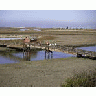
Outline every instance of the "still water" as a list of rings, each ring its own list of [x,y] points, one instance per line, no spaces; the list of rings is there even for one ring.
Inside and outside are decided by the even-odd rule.
[[[0,40],[12,40],[21,39],[23,38],[0,38]]]
[[[0,56],[0,64],[11,63],[15,63],[20,62],[14,59],[13,61],[11,58],[3,56]]]
[[[78,49],[80,49],[88,51],[92,51],[96,52],[96,46],[91,46],[87,47],[78,47]]]
[[[33,51],[24,53],[22,52],[10,52],[12,53],[8,52],[10,53],[7,52],[7,55],[5,54],[6,52],[2,53],[0,51],[0,64],[12,63],[16,63],[22,61],[34,61],[47,59],[58,58],[64,58],[71,57],[75,57],[75,55],[63,53],[64,52],[59,52],[53,51],[53,54],[49,53],[51,54],[46,54],[45,56],[45,51],[43,50],[41,51]],[[78,47],[78,49],[80,49],[88,51],[95,51],[96,53],[96,46],[92,46],[88,47]]]
[[[75,55],[63,53],[64,52],[58,52],[54,51],[53,54],[49,53],[51,54],[46,54],[45,56],[45,51],[43,50],[41,51],[34,51],[23,53],[24,52],[19,52],[11,53],[10,55],[6,56],[5,57],[3,53],[3,57],[0,53],[0,64],[12,63],[16,63],[22,61],[34,61],[47,59],[58,58],[64,58],[71,57],[75,57]]]

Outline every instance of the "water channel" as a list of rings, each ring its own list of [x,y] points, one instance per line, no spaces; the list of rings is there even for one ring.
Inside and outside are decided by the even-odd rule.
[[[74,57],[75,57],[75,55],[63,53],[64,52],[59,52],[53,51],[53,54],[50,53],[45,55],[45,51],[43,50],[39,50],[41,51],[37,51],[25,52],[26,53],[20,52],[16,52],[16,51],[9,53],[11,52],[7,53],[9,52],[5,53],[0,53],[0,64],[12,63],[16,63],[22,61],[34,61],[47,59],[60,58]]]
[[[96,46],[90,46],[88,47],[79,47],[76,49],[82,49],[83,50],[96,52]]]
[[[7,52],[0,52],[0,64],[13,63],[17,63],[21,61],[34,61],[48,59],[58,58],[62,58],[75,57],[75,55],[69,54],[66,53],[53,51],[53,54],[49,53],[51,54],[46,54],[45,56],[45,51],[43,50],[37,50],[33,51],[27,52],[24,53],[19,51]],[[92,46],[88,47],[78,47],[78,49],[80,49],[88,51],[92,51],[96,52],[96,46]]]
[[[12,63],[16,63],[22,61],[34,61],[48,59],[58,58],[62,58],[75,57],[75,55],[69,54],[66,53],[53,51],[53,54],[49,53],[51,54],[46,54],[45,56],[45,51],[43,50],[37,50],[33,51],[24,53],[19,51],[18,53],[18,51],[10,52],[5,52],[7,51],[3,52],[1,50],[0,55],[0,64]],[[91,46],[87,47],[78,47],[78,49],[80,49],[88,51],[92,51],[96,52],[96,46]],[[20,39],[22,38],[0,38],[0,40],[9,40]]]
[[[21,39],[23,38],[0,38],[0,40],[12,40]]]

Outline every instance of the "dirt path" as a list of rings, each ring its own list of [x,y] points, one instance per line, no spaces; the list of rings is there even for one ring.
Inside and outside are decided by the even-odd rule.
[[[12,87],[15,86],[25,86],[23,87],[27,86],[32,87],[30,86],[41,87],[49,87],[47,86],[54,87],[58,87],[63,83],[65,82],[66,78],[71,77],[75,74],[78,73],[85,71],[88,72],[93,69],[96,68],[96,61],[91,60],[87,59],[70,58],[62,58],[58,59],[47,60],[39,61],[23,62],[15,64],[1,65],[0,66],[0,86],[9,86],[7,87],[12,86]]]

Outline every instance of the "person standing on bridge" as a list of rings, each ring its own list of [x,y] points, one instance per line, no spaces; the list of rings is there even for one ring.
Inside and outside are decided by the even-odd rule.
[[[26,37],[23,42],[24,44],[23,43],[23,48],[27,48],[27,46],[28,44],[30,48],[30,39],[27,37]]]
[[[24,40],[24,43],[30,43],[30,40],[27,36]]]

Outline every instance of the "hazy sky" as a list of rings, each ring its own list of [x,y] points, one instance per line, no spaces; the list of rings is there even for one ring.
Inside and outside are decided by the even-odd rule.
[[[32,20],[30,21],[37,20],[53,20],[66,21],[81,22],[96,22],[96,11],[94,10],[1,10],[0,13],[0,22],[5,21],[9,21],[11,22],[13,20],[19,21],[26,20],[24,21],[28,20]]]
[[[9,22],[13,22],[17,21],[15,22],[31,21],[39,21],[37,20],[43,21],[47,21],[45,20],[50,21],[58,21],[62,22],[60,21],[65,22],[84,22],[88,23],[87,22],[93,23],[95,22],[96,24],[96,10],[1,10],[0,13],[0,25],[3,25]]]

